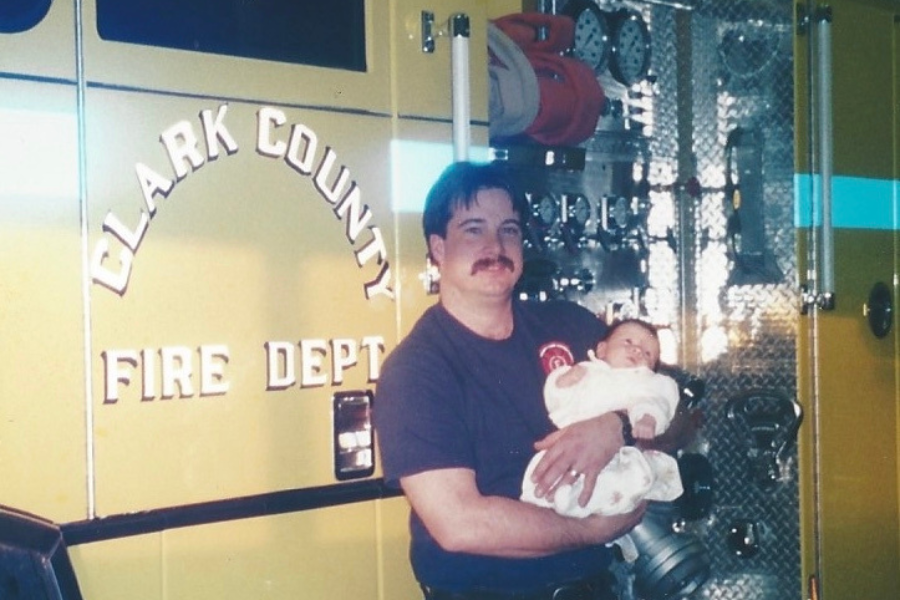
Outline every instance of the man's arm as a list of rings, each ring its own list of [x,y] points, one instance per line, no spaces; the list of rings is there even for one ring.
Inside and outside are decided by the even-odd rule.
[[[412,507],[440,546],[448,551],[516,558],[539,557],[585,546],[609,542],[629,531],[641,521],[644,509],[643,505],[633,513],[608,517],[592,516],[582,519],[563,517],[548,509],[505,497],[481,495],[477,488],[473,471],[461,467],[428,471],[401,478],[400,483]]]

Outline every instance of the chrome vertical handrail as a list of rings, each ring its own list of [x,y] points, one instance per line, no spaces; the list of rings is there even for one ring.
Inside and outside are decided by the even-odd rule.
[[[454,161],[468,161],[470,142],[470,97],[469,48],[470,28],[468,16],[462,13],[456,13],[450,19],[451,50],[452,90],[452,112]]]
[[[821,239],[818,272],[819,282],[815,302],[820,309],[831,310],[835,308],[834,257],[834,235],[832,215],[833,143],[832,105],[832,55],[831,32],[831,11],[829,7],[824,7],[817,13],[817,67],[818,79],[816,88],[818,109],[818,144],[820,181]]]
[[[832,182],[833,178],[832,39],[831,34],[832,11],[827,5],[816,9],[811,18],[798,13],[798,29],[801,33],[810,31],[810,62],[810,94],[812,98],[810,116],[810,172],[811,243],[809,251],[808,280],[802,287],[801,312],[806,315],[811,309],[831,310],[835,308],[835,273]]]

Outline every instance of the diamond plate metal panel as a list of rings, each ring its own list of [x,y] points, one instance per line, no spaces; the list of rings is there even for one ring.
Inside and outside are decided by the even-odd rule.
[[[605,196],[623,193],[610,166],[632,165],[636,182],[646,176],[647,194],[636,201],[642,226],[627,234],[637,236],[646,252],[644,277],[623,279],[635,284],[634,288],[614,284],[602,231],[573,255],[546,247],[542,254],[562,265],[576,264],[594,275],[591,289],[564,289],[559,292],[611,317],[637,313],[672,330],[678,345],[676,361],[706,382],[702,436],[689,450],[707,456],[715,475],[713,508],[706,519],[675,522],[676,529],[698,536],[710,552],[711,577],[689,597],[723,600],[787,600],[801,597],[798,478],[795,444],[788,442],[779,458],[774,480],[760,483],[753,475],[753,459],[761,443],[727,416],[729,402],[752,390],[767,390],[790,402],[796,397],[799,300],[793,219],[793,4],[785,0],[647,0],[643,2],[596,0],[601,9],[610,12],[625,7],[638,11],[648,24],[652,41],[652,61],[648,79],[626,90],[606,73],[597,74],[608,95],[639,115],[628,123],[628,136],[599,124],[597,135],[583,145],[587,151],[586,169],[580,173],[552,174],[543,178],[549,191],[579,191],[589,197],[597,227],[603,229],[602,209]],[[628,565],[618,566],[623,600],[640,597],[630,588]],[[566,2],[556,2],[546,11],[561,11]]]
[[[793,101],[790,3],[696,2],[686,18],[690,23],[690,102],[678,112],[660,108],[655,137],[670,140],[686,129],[678,119],[690,118],[692,160],[701,192],[699,198],[682,210],[685,225],[693,228],[694,247],[680,257],[693,272],[693,289],[685,290],[685,301],[695,314],[693,331],[682,330],[682,342],[694,346],[685,355],[708,385],[702,446],[715,471],[715,499],[712,515],[705,521],[685,525],[703,538],[712,559],[711,579],[692,597],[721,599],[766,600],[801,598],[799,542],[799,504],[795,454],[789,453],[782,463],[777,484],[765,490],[750,476],[751,441],[727,419],[726,402],[749,389],[773,389],[792,399],[796,394],[797,279],[793,227]],[[729,205],[733,173],[727,168],[729,134],[738,127],[760,131],[762,172],[757,187],[761,194],[766,259],[774,264],[774,276],[749,277],[750,284],[736,284],[733,240],[729,240],[729,219],[736,209]],[[661,87],[678,71],[671,51],[654,52]],[[680,45],[675,27],[655,27],[656,43],[667,49]],[[653,158],[665,162],[678,158],[662,142]],[[671,20],[669,8],[654,6],[654,23]],[[749,528],[755,534],[750,551],[741,549]],[[677,170],[661,166],[657,172]]]

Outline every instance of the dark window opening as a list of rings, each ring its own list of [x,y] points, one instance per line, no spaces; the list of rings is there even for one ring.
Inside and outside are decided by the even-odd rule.
[[[366,71],[364,0],[97,0],[97,26],[100,37],[106,40],[217,54],[357,71]]]
[[[31,29],[43,20],[51,6],[51,0],[1,0],[0,5],[0,33],[20,33]]]

